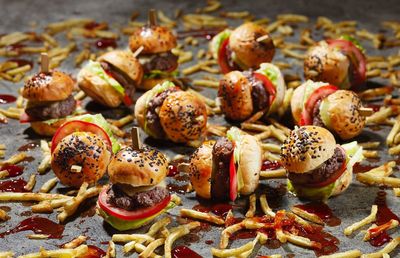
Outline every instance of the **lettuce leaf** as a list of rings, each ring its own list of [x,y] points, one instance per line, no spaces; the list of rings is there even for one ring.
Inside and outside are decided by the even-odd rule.
[[[276,71],[274,66],[272,66],[267,63],[262,63],[260,66],[260,67],[256,72],[264,75],[272,82],[275,87],[276,88],[278,84],[278,75],[279,77],[278,71]]]
[[[231,33],[231,30],[227,29],[225,29],[225,30],[219,33],[212,38],[210,45],[211,51],[215,59],[218,59],[218,52],[223,41],[229,37]]]
[[[100,114],[93,115],[89,114],[85,114],[78,116],[72,117],[69,119],[67,119],[67,121],[78,120],[87,122],[95,124],[104,129],[104,130],[108,135],[111,141],[112,145],[112,149],[113,153],[116,153],[121,147],[119,143],[115,137],[113,135],[112,129],[104,117]]]
[[[326,200],[331,196],[333,191],[335,187],[336,181],[326,186],[318,188],[313,188],[302,186],[301,186],[294,184],[288,179],[287,182],[287,187],[288,191],[292,193],[301,198],[306,198],[310,200]]]
[[[347,162],[346,169],[350,171],[352,171],[353,167],[356,163],[361,162],[364,158],[363,154],[362,153],[363,149],[362,147],[358,145],[357,141],[354,141],[349,143],[341,145],[341,147],[345,150],[347,158],[346,161]]]
[[[177,205],[172,201],[169,202],[169,203],[164,209],[150,217],[145,218],[131,221],[124,220],[110,215],[108,214],[103,210],[99,207],[98,206],[99,215],[104,218],[105,221],[111,225],[111,226],[120,231],[124,231],[139,228],[150,222],[157,217],[163,213],[175,207]]]
[[[237,166],[240,162],[241,141],[241,139],[242,131],[236,127],[231,127],[227,132],[227,138],[235,143],[234,154],[233,152],[234,157],[234,161]],[[237,176],[237,181],[238,193],[243,188],[244,184],[244,182],[241,171],[240,166],[238,166],[238,168],[236,172]]]
[[[143,78],[146,79],[158,78],[167,77],[177,77],[179,75],[179,71],[177,70],[176,70],[172,72],[167,72],[159,70],[153,70],[146,74],[145,73]]]

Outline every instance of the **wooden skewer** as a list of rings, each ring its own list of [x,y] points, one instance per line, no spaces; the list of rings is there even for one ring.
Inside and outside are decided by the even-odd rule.
[[[133,55],[135,58],[143,51],[144,47],[145,46],[140,46],[133,54]]]
[[[361,116],[367,117],[368,116],[372,115],[374,112],[372,108],[368,108],[362,107],[359,109],[358,110]]]
[[[137,151],[141,149],[141,144],[139,132],[139,128],[137,127],[133,127],[131,131],[132,143],[132,145],[133,149],[137,150]]]
[[[148,14],[148,18],[150,26],[156,26],[157,24],[157,14],[155,9],[150,9]]]
[[[41,53],[41,72],[46,73],[50,72],[49,71],[49,57],[47,53]]]
[[[262,42],[268,39],[271,40],[269,35],[267,34],[265,35],[264,35],[260,37],[259,37],[255,40],[258,42]]]
[[[80,173],[82,171],[82,167],[78,165],[72,165],[71,168],[71,172],[76,173]]]

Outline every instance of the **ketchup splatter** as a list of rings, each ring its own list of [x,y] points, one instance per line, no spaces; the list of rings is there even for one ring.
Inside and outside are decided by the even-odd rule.
[[[377,166],[365,165],[364,165],[360,163],[356,163],[353,167],[353,172],[354,174],[367,172],[368,171],[376,167]]]
[[[181,194],[183,194],[187,193],[188,185],[188,184],[181,185],[177,184],[176,184],[171,183],[167,185],[167,189],[170,191]]]
[[[105,256],[106,254],[106,252],[99,248],[93,245],[88,245],[88,252],[81,258],[100,258]]]
[[[279,168],[281,168],[281,166],[280,162],[276,161],[271,161],[267,160],[263,162],[262,166],[262,170],[275,170]]]
[[[225,217],[229,211],[230,210],[232,209],[232,205],[228,204],[226,204],[220,203],[222,204],[203,205],[199,204],[194,206],[193,209],[194,210],[200,211],[203,212],[211,212],[218,216]]]
[[[15,177],[21,175],[23,172],[24,168],[23,166],[13,165],[5,165],[0,168],[0,171],[4,171],[4,170],[8,171],[8,177]]]
[[[5,94],[0,94],[0,104],[6,104],[11,103],[16,101],[16,97],[11,95]]]
[[[377,236],[373,238],[369,241],[370,244],[375,247],[379,247],[391,241],[392,239],[385,230],[382,233]]]
[[[95,42],[95,46],[100,49],[105,49],[109,47],[115,48],[117,47],[117,43],[115,39],[101,38],[103,39],[100,39]]]
[[[174,248],[171,253],[173,258],[202,258],[202,256],[197,253],[189,248],[185,246],[178,246]]]
[[[61,238],[64,231],[64,225],[61,225],[54,222],[46,218],[40,217],[32,217],[22,221],[14,228],[0,234],[0,238],[4,238],[5,236],[23,231],[27,231],[30,230],[34,232],[36,234],[44,234],[49,236],[49,238],[57,238],[57,239]]]
[[[83,27],[88,30],[93,30],[97,28],[98,27],[102,26],[102,24],[95,22],[92,22],[88,23]]]
[[[380,111],[379,110],[381,107],[381,105],[373,104],[368,104],[367,106],[368,108],[372,108],[374,112]]]
[[[34,65],[34,63],[32,61],[24,59],[16,58],[12,59],[8,59],[9,62],[13,62],[17,63],[19,67],[27,65],[30,65],[32,68]]]
[[[14,179],[0,182],[0,192],[27,192],[24,187],[26,186],[27,182],[24,180],[20,178],[18,179]]]
[[[16,150],[20,151],[27,151],[31,150],[40,146],[40,143],[37,141],[34,141],[30,142],[21,146]]]
[[[336,217],[333,213],[329,206],[324,203],[320,202],[313,202],[315,203],[310,203],[299,205],[295,205],[295,207],[299,208],[305,211],[316,215],[320,218],[328,225],[334,227],[332,226],[337,226],[341,224],[341,222],[340,218]]]
[[[168,175],[166,176],[171,177],[173,177],[177,175],[178,173],[179,175],[179,172],[177,168],[177,166],[170,164],[168,167]]]

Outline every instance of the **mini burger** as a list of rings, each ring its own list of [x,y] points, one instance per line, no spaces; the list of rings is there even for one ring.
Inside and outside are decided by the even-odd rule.
[[[226,74],[223,77],[220,81],[218,95],[221,105],[221,109],[227,118],[234,121],[242,121],[249,118],[258,111],[262,111],[267,115],[277,112],[278,108],[282,106],[286,89],[286,87],[283,76],[279,68],[272,64],[268,63],[262,63],[257,71],[246,71],[242,72],[238,71],[233,71]]]
[[[221,201],[226,201],[228,200],[235,201],[239,195],[247,195],[253,193],[258,186],[259,182],[259,175],[262,164],[262,155],[260,143],[256,138],[250,135],[244,134],[236,127],[232,127],[227,133],[227,137],[222,137],[215,141],[208,141],[203,143],[193,154],[190,159],[190,180],[197,195],[203,198]]]
[[[141,148],[137,150],[131,147],[127,147],[122,149],[112,157],[111,161],[108,167],[108,172],[111,184],[100,193],[98,200],[99,213],[108,224],[120,231],[132,229],[136,229],[150,222],[162,213],[175,206],[171,199],[170,193],[166,188],[164,181],[168,170],[168,162],[166,156],[157,150],[147,147]]]
[[[40,72],[25,82],[22,92],[23,97],[28,100],[25,110],[25,113],[20,117],[21,122],[30,122],[33,130],[38,134],[44,136],[52,136],[61,125],[65,122],[65,118],[73,114],[76,109],[77,104],[72,94],[75,84],[70,76],[62,72],[54,70],[55,71]]]
[[[52,139],[51,150],[52,157],[51,162],[51,167],[55,174],[64,185],[68,186],[79,187],[84,182],[91,184],[96,183],[105,173],[111,158],[113,149],[115,152],[120,148],[118,143],[112,135],[111,130],[105,119],[99,114],[97,115],[84,115],[76,117],[66,122],[57,130]]]
[[[316,126],[303,126],[292,131],[281,147],[281,163],[287,171],[288,181],[287,186],[289,191],[293,193],[299,197],[314,200],[325,200],[332,196],[338,195],[347,189],[352,180],[352,169],[355,163],[359,162],[363,159],[362,152],[362,148],[357,145],[357,142],[341,145],[336,144],[335,138],[329,131],[324,128]]]
[[[114,108],[118,106],[123,102],[129,107],[133,102],[134,94],[136,89],[141,82],[143,75],[143,69],[140,63],[130,51],[115,50],[107,53],[99,57],[97,61],[90,61],[82,68],[78,74],[78,84],[81,89],[96,102],[105,106]]]
[[[206,132],[207,118],[207,111],[204,102],[196,96],[177,87],[172,82],[166,81],[143,94],[137,101],[135,107],[135,115],[138,125],[149,135],[154,138],[163,139],[168,139],[174,142],[181,143],[186,143],[193,146],[199,145],[198,142],[201,141]]]
[[[142,48],[139,57],[140,62],[143,66],[144,72],[143,82],[139,85],[139,89],[144,90],[148,90],[152,88],[156,85],[166,80],[171,80],[178,75],[178,56],[175,55],[170,51],[177,46],[177,39],[171,30],[167,27],[157,25],[155,20],[147,25],[136,29],[129,38],[129,46],[132,52],[135,52]]]
[[[366,79],[366,59],[363,53],[363,49],[359,43],[354,39],[350,37],[343,37],[340,39],[322,41],[309,49],[304,62],[304,74],[305,78],[315,81],[323,81],[337,86],[342,89],[348,89],[364,83]]]
[[[275,52],[275,48],[272,39],[265,28],[254,23],[248,22],[238,27],[232,31],[228,29],[221,32],[214,37],[210,43],[210,49],[214,57],[218,62],[222,73],[227,73],[231,71],[240,70],[257,69],[261,63],[269,62],[273,59]]]
[[[326,83],[318,82],[313,82],[309,80],[295,89],[291,102],[291,108],[294,119],[300,125],[314,125],[326,128],[336,135],[345,140],[353,138],[361,133],[365,125],[365,115],[369,113],[369,109],[363,108],[360,98],[354,92],[347,90],[340,90],[335,86]]]

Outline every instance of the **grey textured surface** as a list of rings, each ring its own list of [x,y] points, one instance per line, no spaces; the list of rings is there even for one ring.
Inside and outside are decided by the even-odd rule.
[[[114,28],[127,23],[131,13],[135,10],[141,11],[140,19],[144,19],[148,8],[160,8],[170,15],[178,7],[188,12],[192,12],[198,6],[205,5],[200,1],[128,1],[124,0],[112,1],[80,0],[65,1],[57,0],[50,1],[38,0],[18,0],[12,1],[0,0],[0,34],[18,30],[22,31],[37,30],[31,26],[34,21],[40,29],[47,23],[73,17],[88,17],[96,20],[109,22]],[[335,20],[350,20],[354,19],[360,21],[361,27],[377,30],[380,23],[384,20],[397,19],[400,12],[400,4],[398,0],[378,1],[295,1],[223,1],[226,10],[248,10],[258,18],[266,16],[271,18],[280,13],[290,12],[308,15],[313,19],[320,15],[325,15]],[[0,251],[13,250],[18,254],[37,251],[41,245],[46,248],[53,249],[81,234],[90,236],[88,243],[98,246],[105,250],[107,246],[100,243],[109,240],[113,231],[97,216],[87,217],[79,215],[68,222],[65,227],[64,237],[59,240],[30,240],[25,237],[30,232],[22,232],[8,236],[0,240]],[[367,252],[377,249],[362,241],[362,234],[357,234],[349,238],[343,235],[343,228],[364,217],[368,214],[378,189],[374,187],[366,187],[354,182],[345,194],[333,199],[329,200],[328,204],[337,216],[341,218],[342,222],[341,226],[326,229],[341,240],[340,247],[341,251],[357,248]],[[35,138],[31,131],[25,126],[12,120],[8,125],[0,124],[0,142],[7,145],[6,157],[15,153],[18,147]],[[214,240],[213,246],[217,246],[221,229],[213,227],[210,231],[201,231],[197,233],[200,237],[199,241],[192,243],[188,238],[184,243],[180,240],[177,244],[185,244],[203,256],[210,257],[210,245],[205,244],[205,240]],[[13,227],[20,221],[30,216],[30,208],[18,203],[1,203],[0,206],[7,206],[11,208],[11,220],[0,224],[0,233]],[[270,250],[261,246],[257,254],[296,254],[296,257],[314,257],[314,252],[290,244],[286,244],[276,250]],[[190,153],[192,149],[167,143],[159,143],[146,139],[145,142],[164,150],[171,156],[175,153]],[[35,160],[27,164],[23,176],[26,180],[35,171],[41,159],[40,147],[28,152]],[[284,209],[301,202],[296,198],[286,193],[281,199],[274,201],[278,204],[274,209]],[[378,132],[366,130],[360,138],[364,140],[370,139],[384,141],[384,136],[388,131],[387,127]],[[0,93],[15,92],[23,83],[15,84],[0,82]],[[388,204],[396,214],[400,214],[399,200],[394,198],[392,192],[388,190]],[[193,207],[198,202],[193,193],[183,196],[184,207]],[[282,182],[276,181],[262,182],[262,189],[277,189]],[[72,63],[72,58],[63,64],[62,69],[73,74],[77,72]],[[39,188],[41,184],[53,176],[51,171],[39,178],[35,191]],[[377,165],[387,160],[386,150],[380,150],[381,159],[373,162]],[[127,42],[124,36],[119,42],[119,47],[125,47]],[[225,123],[222,118],[213,118],[212,123]],[[56,221],[56,213],[48,215],[41,215]],[[248,240],[236,240],[232,246],[237,246]],[[180,209],[175,208],[171,213],[174,218]],[[282,56],[278,53],[274,60],[283,60]],[[241,199],[238,205],[245,207],[245,200]],[[301,74],[302,67],[297,66],[295,71]],[[205,94],[213,96],[215,92],[206,91]],[[58,185],[54,192],[62,190],[62,186]],[[119,246],[118,251],[118,257],[123,256]],[[399,234],[397,229],[391,236]],[[394,253],[392,257],[396,257],[399,253]],[[202,76],[197,73],[194,77]]]

